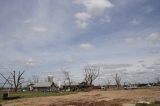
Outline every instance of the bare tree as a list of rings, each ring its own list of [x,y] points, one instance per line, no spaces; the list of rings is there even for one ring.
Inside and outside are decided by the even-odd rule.
[[[116,83],[117,88],[119,88],[121,85],[121,79],[116,72],[116,75],[113,77]]]
[[[34,75],[32,76],[33,82],[34,83],[38,83],[39,81],[39,76],[38,75]]]
[[[69,72],[67,71],[63,71],[65,81],[63,82],[66,84],[65,80],[66,82],[67,80],[69,87],[71,84],[71,77]]]
[[[13,81],[14,87],[14,91],[17,92],[19,87],[20,87],[23,82],[22,80],[25,79],[21,76],[23,75],[25,71],[21,72],[20,70],[18,74],[16,74],[16,71],[12,71],[14,72],[11,72],[11,77]]]
[[[85,78],[84,78],[86,85],[93,85],[93,81],[96,80],[99,75],[99,73],[100,67],[92,65],[86,65],[84,71],[85,69]]]

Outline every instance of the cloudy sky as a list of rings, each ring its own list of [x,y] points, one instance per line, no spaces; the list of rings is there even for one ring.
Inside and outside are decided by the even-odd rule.
[[[6,73],[13,70],[26,70],[25,75],[26,79],[31,77],[33,75],[38,75],[42,77],[47,76],[49,73],[54,75],[55,79],[58,79],[63,69],[71,72],[73,79],[79,81],[83,79],[83,69],[86,64],[97,64],[103,66],[99,80],[102,84],[107,78],[112,80],[112,76],[117,73],[122,77],[123,81],[130,82],[144,82],[153,81],[155,77],[160,76],[160,0],[0,0],[0,73]]]

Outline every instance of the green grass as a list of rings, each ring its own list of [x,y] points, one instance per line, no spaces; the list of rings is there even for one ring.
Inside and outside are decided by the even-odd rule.
[[[160,106],[160,101],[156,101],[150,104],[142,103],[137,103],[136,106]]]
[[[26,98],[39,97],[52,96],[59,96],[73,94],[78,93],[76,92],[61,92],[57,93],[53,92],[44,92],[46,93],[42,92],[10,92],[9,97],[15,97]],[[3,94],[4,93],[0,92],[0,103],[4,101],[9,101],[7,100],[2,100],[2,96]]]

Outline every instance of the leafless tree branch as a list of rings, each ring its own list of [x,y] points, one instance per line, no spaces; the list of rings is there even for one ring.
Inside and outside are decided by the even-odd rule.
[[[121,79],[116,72],[116,75],[113,77],[116,83],[117,88],[119,88],[121,85]]]
[[[71,77],[69,72],[67,71],[63,71],[64,77],[67,82],[68,80],[69,87],[71,84]],[[65,80],[64,82],[66,83]]]
[[[91,65],[86,65],[84,71],[85,69],[85,76],[84,80],[87,86],[88,85],[93,85],[93,81],[96,80],[99,75],[99,73],[100,67]]]
[[[12,73],[11,71],[11,77],[13,81],[15,93],[16,91],[17,93],[18,89],[23,82],[22,79],[23,79],[22,76],[23,75],[25,71],[23,71],[21,72],[20,70],[16,76],[16,72],[15,69]]]

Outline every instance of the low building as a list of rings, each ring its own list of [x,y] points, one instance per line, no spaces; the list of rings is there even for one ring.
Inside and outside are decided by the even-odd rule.
[[[32,83],[28,85],[27,84],[28,91],[33,91],[33,87],[35,85]]]
[[[57,91],[59,89],[57,85],[55,83],[51,82],[38,82],[40,83],[36,83],[33,87],[33,90],[36,91]]]

